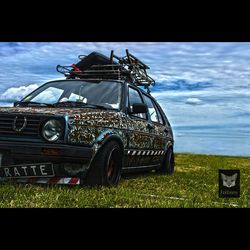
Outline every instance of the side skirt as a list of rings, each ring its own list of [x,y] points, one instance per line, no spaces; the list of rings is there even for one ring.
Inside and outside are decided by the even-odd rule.
[[[130,167],[126,167],[122,168],[122,173],[137,172],[141,171],[150,170],[158,169],[161,166],[159,165],[150,165],[146,166],[142,166]]]

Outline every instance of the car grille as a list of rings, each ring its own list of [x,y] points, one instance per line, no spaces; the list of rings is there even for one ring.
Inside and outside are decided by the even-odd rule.
[[[5,136],[11,137],[28,138],[40,138],[40,134],[39,132],[41,120],[41,116],[29,115],[10,114],[6,115],[0,114],[0,137],[7,137]],[[13,127],[16,116],[17,118],[15,124],[17,129],[21,129],[24,124],[24,120],[26,116],[27,122],[27,124],[23,130],[19,132],[15,131]]]

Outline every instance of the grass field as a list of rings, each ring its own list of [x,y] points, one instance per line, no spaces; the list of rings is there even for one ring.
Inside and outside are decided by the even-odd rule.
[[[123,177],[118,187],[114,188],[92,188],[73,186],[46,186],[31,184],[25,184],[3,183],[0,186],[0,208],[6,208],[24,207],[27,208],[45,207],[52,208],[79,208],[83,207],[94,208],[132,208],[175,207],[188,208],[193,207],[197,208],[202,207],[250,207],[250,158],[244,157],[235,157],[204,155],[182,154],[176,154],[176,170],[173,176],[160,175],[154,172],[145,174],[129,175]],[[241,191],[241,198],[218,198],[218,169],[240,169]]]

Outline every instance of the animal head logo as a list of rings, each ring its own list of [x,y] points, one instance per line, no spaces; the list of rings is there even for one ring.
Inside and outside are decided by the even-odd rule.
[[[223,186],[230,188],[236,186],[236,182],[237,176],[238,174],[236,173],[231,176],[228,176],[222,173],[221,174],[222,179],[223,183]]]

